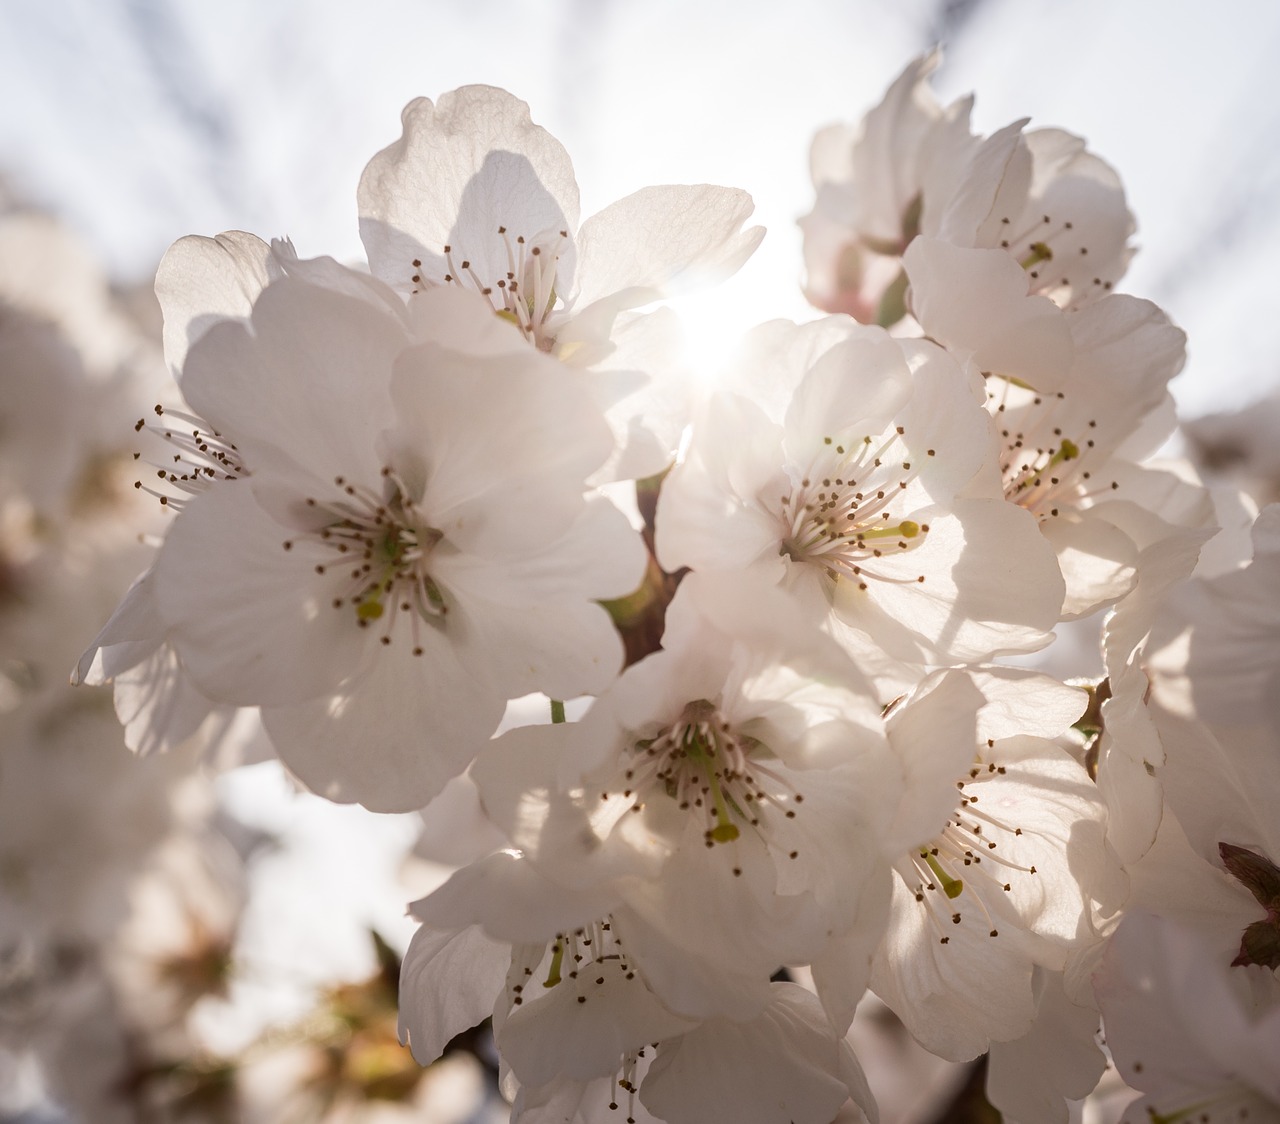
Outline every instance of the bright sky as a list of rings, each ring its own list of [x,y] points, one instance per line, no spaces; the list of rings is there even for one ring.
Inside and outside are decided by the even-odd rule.
[[[1121,170],[1138,216],[1142,248],[1126,287],[1165,306],[1192,336],[1189,372],[1175,385],[1189,414],[1242,403],[1280,380],[1280,321],[1265,268],[1280,249],[1280,104],[1270,78],[1280,47],[1280,6],[1268,0],[1073,0],[789,0],[783,6],[707,0],[537,0],[523,5],[367,0],[359,12],[341,0],[60,0],[5,0],[0,18],[0,168],[23,197],[55,209],[87,235],[120,277],[145,278],[168,243],[185,234],[235,228],[293,237],[301,253],[359,257],[353,191],[366,159],[397,136],[403,103],[469,82],[501,84],[531,102],[535,119],[561,138],[575,160],[586,214],[649,182],[720,182],[751,190],[770,236],[737,280],[689,310],[739,329],[775,316],[810,316],[798,293],[799,239],[794,220],[811,206],[807,144],[820,124],[861,115],[912,55],[941,40],[949,52],[937,85],[943,98],[977,90],[976,125],[989,131],[1023,114],[1079,133]]]

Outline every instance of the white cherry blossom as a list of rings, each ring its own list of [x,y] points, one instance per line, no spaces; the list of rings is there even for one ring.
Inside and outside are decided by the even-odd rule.
[[[940,348],[926,342],[893,340],[884,332],[831,319],[802,327],[778,321],[752,332],[730,388],[712,398],[699,415],[685,456],[665,480],[657,511],[656,556],[668,572],[683,566],[719,574],[752,567],[787,588],[815,621],[822,619],[868,668],[879,662],[892,685],[888,699],[919,677],[905,667],[986,659],[997,652],[1035,649],[1048,641],[1043,629],[1056,620],[1062,587],[1056,564],[1029,514],[1005,502],[992,475],[974,480],[991,447],[991,424],[975,396],[978,388]]]
[[[499,853],[461,872],[440,891],[411,908],[423,921],[406,957],[401,984],[401,1032],[421,1062],[431,1061],[451,1037],[493,1011],[496,1040],[509,1070],[508,1091],[515,1097],[513,1119],[526,1121],[630,1119],[676,1122],[706,1119],[710,1103],[737,1119],[773,1122],[779,1113],[815,1124],[828,1119],[852,1096],[874,1120],[876,1111],[859,1064],[812,994],[792,984],[766,985],[766,1000],[757,1012],[744,1018],[692,1019],[674,1014],[658,1001],[612,915],[550,932],[557,911],[567,918],[590,906],[589,898],[555,885],[517,854]],[[480,914],[486,920],[463,928],[442,928],[450,917],[455,925]],[[501,886],[511,896],[504,905],[483,892]]]
[[[607,476],[624,479],[658,472],[670,462],[688,408],[684,374],[678,367],[674,327],[664,313],[641,315],[628,312],[675,293],[717,281],[734,273],[758,246],[764,228],[742,228],[754,206],[747,192],[713,185],[678,185],[645,187],[579,223],[579,193],[569,155],[555,138],[531,120],[528,106],[505,91],[488,86],[469,86],[444,94],[436,103],[421,97],[404,108],[402,137],[371,159],[359,186],[361,230],[372,272],[412,304],[414,296],[440,286],[455,286],[481,295],[534,346],[576,366],[633,374],[629,393],[605,402],[621,449]],[[640,372],[649,386],[633,383]]]
[[[1117,172],[1087,148],[1084,139],[1057,128],[1024,132],[1020,121],[992,135],[972,153],[971,159],[951,198],[935,212],[938,221],[925,223],[921,232],[958,246],[1000,249],[1026,270],[1034,292],[1045,295],[1065,309],[1079,308],[1110,293],[1123,274],[1134,251],[1128,241],[1135,227]]]
[[[967,153],[979,144],[968,126],[973,97],[962,98],[944,108],[933,94],[927,81],[942,60],[936,50],[909,63],[881,100],[857,125],[835,124],[818,131],[811,146],[810,169],[817,197],[812,212],[799,221],[804,234],[806,297],[817,307],[829,312],[846,312],[867,323],[876,322],[884,301],[884,322],[894,322],[901,314],[901,291],[890,292],[900,275],[899,258],[920,230],[925,207],[950,194],[949,181],[958,174]]]
[[[1160,539],[1148,512],[1166,517],[1165,540],[1189,530],[1194,540],[1212,512],[1206,492],[1166,470],[1141,463],[1167,436],[1173,421],[1167,385],[1183,366],[1185,337],[1153,303],[1114,294],[1070,313],[1031,291],[1028,271],[1000,252],[958,248],[934,239],[918,238],[903,258],[911,283],[911,305],[925,332],[982,373],[999,436],[999,465],[1006,498],[1032,513],[1057,555],[1067,587],[1062,611],[1064,620],[1082,616],[1127,594],[1138,580],[1139,551]]]
[[[1037,966],[1032,975],[1032,988],[1036,1001],[1035,1021],[1027,1035],[1008,1041],[993,1041],[989,1048],[986,1091],[989,1102],[1010,1120],[1065,1124],[1072,1118],[1068,1101],[1082,1101],[1092,1093],[1109,1065],[1099,1043],[1100,1015],[1090,990],[1087,998],[1068,994],[1067,973],[1051,972]]]
[[[1078,137],[1056,128],[1024,132],[1025,118],[982,140],[969,132],[970,96],[943,109],[927,86],[941,58],[937,51],[913,61],[859,127],[832,126],[815,137],[811,162],[817,198],[813,212],[803,220],[809,299],[824,310],[850,312],[863,321],[892,325],[904,316],[904,279],[898,261],[917,234],[939,238],[956,246],[1000,249],[1026,269],[1034,289],[1064,307],[1078,307],[1108,293],[1123,274],[1133,251],[1128,241],[1135,228],[1118,175]]]
[[[753,206],[745,191],[707,186],[650,187],[620,201],[579,226],[578,190],[569,156],[556,139],[531,121],[527,104],[500,89],[470,85],[442,96],[437,104],[422,97],[405,107],[403,137],[370,160],[360,186],[361,228],[373,273],[406,297],[444,283],[480,292],[536,346],[568,357],[582,344],[606,342],[610,321],[620,311],[659,299],[671,288],[732,273],[749,256],[763,235],[762,228],[740,229]]]
[[[629,669],[582,721],[569,726],[517,729],[494,742],[474,767],[487,807],[549,880],[612,895],[611,917],[650,985],[668,1007],[691,1017],[753,1018],[768,1000],[767,980],[778,965],[824,961],[818,992],[838,1029],[848,1026],[884,923],[889,864],[897,850],[927,833],[951,801],[951,776],[973,752],[963,726],[978,697],[963,677],[944,678],[885,728],[875,701],[833,644],[799,627],[782,592],[752,582],[691,575],[669,609],[664,649]]]
[[[812,994],[793,984],[775,984],[771,1004],[751,1020],[709,1019],[681,1035],[639,1051],[635,1064],[619,1077],[583,1082],[564,1077],[537,1089],[520,1088],[514,1099],[512,1120],[531,1124],[595,1124],[615,1119],[633,1124],[694,1124],[718,1118],[763,1124],[783,1119],[821,1124],[834,1118],[851,1098],[871,1122],[879,1118],[861,1068],[848,1043],[832,1031]]]
[[[473,769],[487,809],[541,872],[558,883],[611,894],[614,923],[665,1004],[692,1017],[750,1017],[768,1001],[768,979],[780,963],[807,963],[834,934],[859,930],[872,948],[878,936],[888,872],[874,841],[875,823],[887,828],[904,783],[892,764],[875,701],[835,645],[789,621],[790,605],[778,591],[746,582],[699,581],[687,578],[668,610],[664,649],[630,668],[577,724],[518,728],[492,743]]]
[[[991,1042],[1021,1038],[1030,1028],[1038,1009],[1037,967],[1061,972],[1071,951],[1091,938],[1095,903],[1113,913],[1124,893],[1118,863],[1105,849],[1105,809],[1086,773],[1069,754],[1047,739],[1062,733],[1084,703],[1083,694],[1042,677],[1009,672],[982,675],[980,680],[992,701],[979,713],[978,728],[984,737],[954,787],[952,809],[939,833],[919,841],[897,864],[891,925],[875,962],[871,985],[928,1050],[955,1061],[983,1053]]]
[[[400,810],[422,805],[466,763],[500,718],[506,698],[541,688],[565,697],[604,686],[621,661],[621,646],[606,615],[591,599],[625,593],[638,581],[643,560],[638,541],[611,504],[583,500],[584,477],[610,453],[610,434],[573,374],[524,345],[473,297],[445,291],[419,310],[415,338],[408,334],[395,301],[369,301],[367,277],[351,282],[361,295],[287,276],[263,289],[248,321],[227,317],[204,333],[186,355],[182,390],[211,429],[233,435],[246,478],[218,480],[188,499],[166,537],[151,580],[164,636],[201,693],[222,704],[263,707],[263,720],[281,758],[309,785],[331,797]],[[495,327],[511,334],[510,354],[459,353],[449,347],[469,323],[483,343]],[[420,342],[434,316],[443,344]]]

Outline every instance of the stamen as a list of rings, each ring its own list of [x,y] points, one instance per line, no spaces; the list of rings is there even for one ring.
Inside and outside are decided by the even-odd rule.
[[[412,654],[423,655],[421,623],[441,624],[448,612],[447,599],[428,571],[432,551],[444,535],[428,525],[409,496],[398,473],[388,466],[380,472],[387,499],[367,487],[336,476],[334,486],[341,494],[333,501],[307,497],[304,504],[331,521],[282,543],[285,550],[295,550],[301,543],[323,547],[329,558],[312,568],[322,576],[332,570],[345,575],[345,582],[333,591],[331,603],[336,610],[352,605],[357,626],[366,629],[372,622],[385,621],[380,644],[391,645],[400,615],[409,617]]]
[[[535,242],[520,234],[513,234],[506,225],[500,225],[496,230],[505,250],[506,270],[502,276],[484,277],[469,258],[454,263],[455,246],[443,246],[443,255],[448,272],[443,275],[443,282],[473,291],[486,298],[497,316],[514,325],[536,348],[549,352],[556,343],[550,322],[560,303],[557,288],[558,262],[569,239],[568,231],[560,231],[555,236],[539,235]],[[416,287],[422,285],[422,274],[415,272],[412,279]],[[415,270],[421,264],[415,261]]]
[[[156,405],[154,411],[157,417],[184,423],[191,427],[190,432],[167,424],[159,425],[140,418],[133,426],[135,433],[145,432],[176,450],[162,463],[142,460],[142,452],[134,452],[134,460],[154,468],[157,476],[167,487],[160,491],[137,480],[134,487],[156,497],[162,506],[180,511],[188,498],[205,490],[213,483],[237,479],[248,474],[235,445],[213,430],[200,417],[181,411],[166,411],[162,405]]]
[[[688,704],[679,719],[652,736],[635,742],[618,783],[619,791],[602,791],[604,822],[613,823],[628,810],[639,811],[656,792],[676,801],[679,809],[696,811],[705,818],[704,840],[708,848],[735,842],[748,827],[768,837],[771,827],[764,815],[792,818],[803,798],[784,776],[761,759],[765,752],[756,740],[738,733],[705,698]],[[789,853],[789,846],[778,845],[779,855]]]
[[[859,589],[867,589],[867,578],[901,584],[923,581],[923,575],[906,578],[892,570],[886,571],[875,560],[918,547],[930,528],[893,510],[918,473],[904,443],[905,427],[898,426],[874,439],[869,433],[857,440],[839,441],[827,434],[797,489],[781,498],[780,518],[785,528],[780,552],[796,561],[811,561],[821,566],[830,579],[857,578]],[[893,452],[897,444],[905,446],[902,452]]]

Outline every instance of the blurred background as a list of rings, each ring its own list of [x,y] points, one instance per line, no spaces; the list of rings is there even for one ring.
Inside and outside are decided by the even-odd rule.
[[[1137,221],[1140,252],[1121,288],[1159,303],[1190,333],[1188,369],[1172,386],[1186,419],[1244,410],[1280,385],[1280,318],[1270,266],[1280,259],[1280,104],[1273,78],[1280,47],[1280,6],[1268,0],[1074,0],[790,0],[784,5],[701,0],[528,0],[525,4],[393,0],[4,0],[0,5],[0,326],[20,328],[0,354],[40,354],[52,373],[34,390],[0,366],[0,1101],[0,1121],[51,1124],[188,1120],[498,1120],[503,1113],[482,1042],[464,1044],[429,1082],[395,1044],[394,969],[412,930],[402,908],[448,875],[447,828],[424,840],[419,817],[379,817],[299,795],[271,762],[223,775],[214,788],[191,785],[189,762],[149,757],[140,783],[105,693],[63,688],[67,672],[142,564],[139,517],[53,496],[44,460],[86,409],[99,416],[92,456],[120,450],[164,379],[150,282],[165,247],[185,234],[238,229],[293,239],[300,254],[360,260],[354,190],[366,160],[399,136],[402,105],[471,82],[503,86],[530,103],[534,119],[562,141],[575,162],[585,216],[649,183],[714,182],[748,189],[769,232],[758,254],[721,289],[680,302],[700,359],[711,365],[749,326],[772,317],[811,318],[800,292],[800,217],[812,206],[807,147],[821,125],[860,117],[912,57],[941,42],[947,55],[934,85],[942,101],[976,90],[975,130],[987,133],[1019,117],[1079,133],[1122,174]],[[858,1033],[887,1122],[940,1119],[971,1077],[923,1057],[873,1008]],[[1270,402],[1239,419],[1200,422],[1202,448],[1280,475],[1280,407]],[[70,358],[39,333],[51,321],[79,353]]]

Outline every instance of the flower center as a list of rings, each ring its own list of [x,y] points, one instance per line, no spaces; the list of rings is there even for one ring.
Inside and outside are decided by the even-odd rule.
[[[766,817],[780,815],[793,820],[804,798],[786,779],[760,759],[768,752],[758,740],[735,730],[712,703],[704,699],[688,703],[680,717],[653,736],[634,743],[631,760],[623,775],[625,786],[621,794],[639,812],[646,794],[659,790],[684,810],[691,810],[705,818],[704,840],[708,848],[738,839],[744,826],[761,831]]]
[[[1000,851],[1023,834],[1022,829],[979,807],[981,793],[973,791],[1006,775],[1006,767],[987,759],[972,766],[966,778],[956,783],[961,795],[958,807],[936,838],[908,858],[918,882],[905,879],[917,902],[922,904],[942,944],[950,943],[943,922],[959,926],[964,920],[964,902],[976,908],[984,919],[990,938],[1000,935],[986,903],[995,896],[1012,892],[1011,877],[1036,875],[1036,866],[1019,863]]]
[[[1102,268],[1090,259],[1087,237],[1072,221],[1055,219],[1053,215],[1028,213],[1018,222],[1003,216],[998,243],[1018,261],[1031,280],[1031,292],[1049,297],[1062,308],[1073,308],[1084,300],[1100,296],[1113,288],[1114,278],[1094,275]]]
[[[569,236],[566,230],[527,237],[522,234],[513,235],[506,226],[499,226],[497,232],[506,249],[506,270],[496,277],[483,277],[465,254],[450,244],[443,247],[446,269],[442,282],[474,291],[487,298],[498,316],[516,325],[530,342],[541,351],[549,352],[555,344],[554,334],[549,327],[549,320],[560,302],[557,290],[557,266]],[[412,279],[415,293],[432,282],[423,277],[421,259],[414,259]]]
[[[505,996],[510,1010],[522,1006],[528,998],[534,1004],[542,991],[565,986],[576,992],[577,1004],[586,1005],[614,976],[643,989],[647,986],[624,948],[610,915],[569,932],[557,933],[551,945],[525,945],[513,949],[512,967],[508,975]],[[653,1041],[649,1046],[621,1054],[615,1074],[617,1087],[623,1091],[628,1120],[634,1124],[635,1103],[639,1088],[637,1070],[650,1049],[661,1044]],[[615,1093],[608,1106],[611,1111],[620,1110],[619,1094]],[[541,987],[532,986],[541,979]]]
[[[828,436],[798,485],[780,499],[784,533],[780,552],[791,559],[820,565],[833,581],[851,577],[865,591],[868,578],[901,582],[902,576],[885,574],[875,561],[911,550],[923,543],[930,526],[906,518],[902,495],[917,474],[904,438],[906,429],[900,426],[874,440],[870,435],[847,443]],[[913,580],[924,582],[924,574]]]
[[[1092,418],[1072,437],[1065,434],[1060,413],[1066,394],[1042,394],[1005,376],[987,375],[988,408],[994,413],[1001,436],[1000,461],[1005,498],[1031,512],[1040,520],[1058,516],[1064,511],[1087,505],[1087,501],[1119,488],[1113,480],[1099,486],[1091,469],[1101,459],[1093,435],[1098,423]]]
[[[408,619],[413,655],[423,655],[421,625],[442,626],[449,609],[445,596],[430,574],[428,564],[431,553],[444,535],[429,525],[392,468],[383,467],[386,498],[337,476],[333,482],[341,491],[340,499],[323,501],[307,496],[305,506],[318,509],[322,523],[314,530],[285,541],[282,547],[289,552],[302,542],[322,548],[325,558],[313,566],[317,575],[341,574],[341,581],[331,601],[333,609],[352,612],[359,628],[369,628],[376,622],[384,622],[380,643],[390,646],[397,622],[402,615]]]

